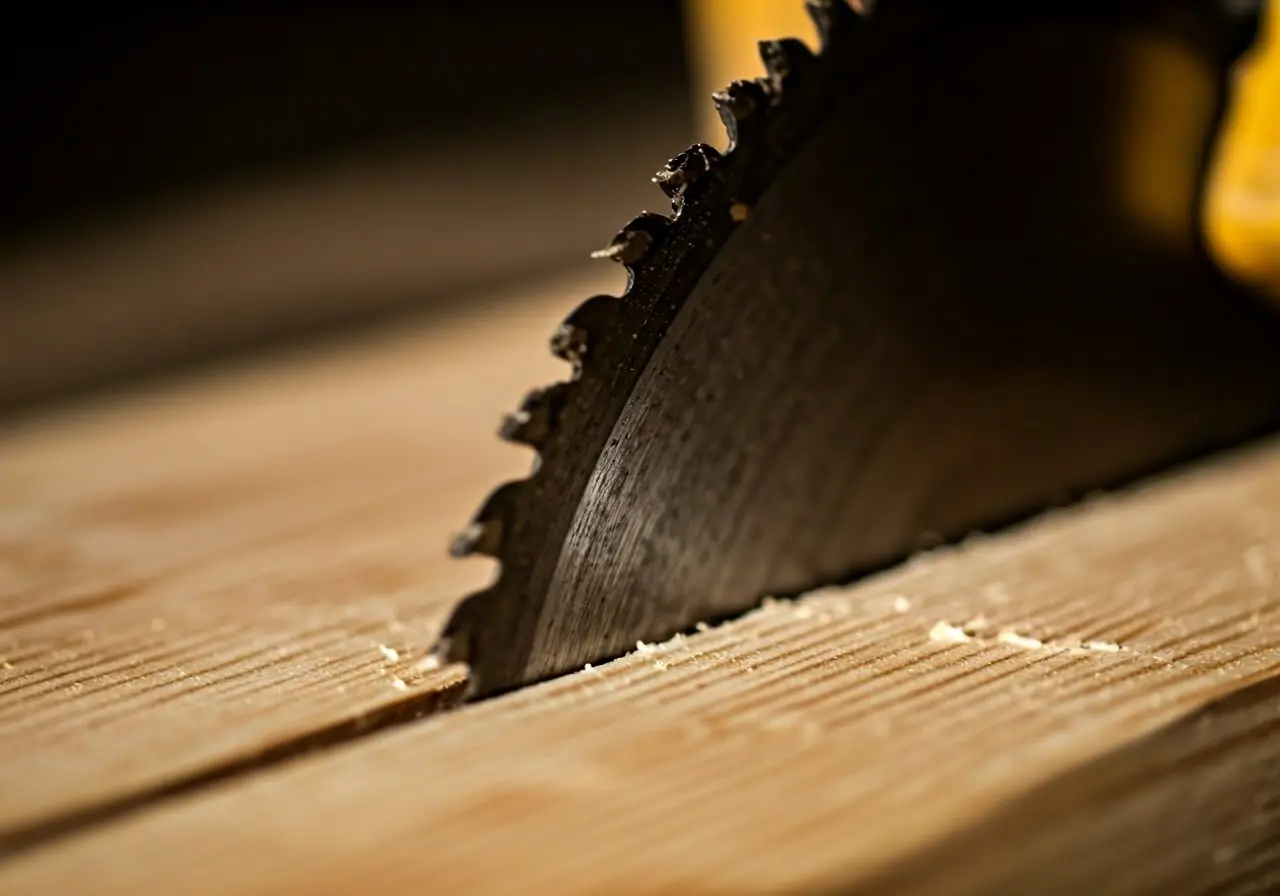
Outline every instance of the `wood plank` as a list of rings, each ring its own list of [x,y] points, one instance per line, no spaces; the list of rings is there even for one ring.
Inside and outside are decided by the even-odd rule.
[[[568,369],[546,351],[546,337],[577,300],[620,283],[617,269],[596,263],[589,271],[539,286],[512,306],[500,294],[447,323],[412,322],[346,347],[306,353],[104,400],[0,431],[0,766],[0,845],[12,845],[76,819],[259,757],[429,709],[460,680],[459,670],[416,670],[453,601],[488,579],[492,563],[451,561],[444,548],[494,483],[526,474],[530,455],[492,437],[502,409],[515,406],[527,388],[564,376]]]
[[[968,892],[1261,892],[1280,882],[1280,445],[1272,443],[1082,507],[1056,512],[1002,535],[931,553],[858,585],[766,607],[737,621],[662,645],[645,645],[622,660],[185,796],[0,865],[0,889],[7,893],[170,891],[188,893],[491,891],[552,892],[747,892],[865,886],[871,891]]]

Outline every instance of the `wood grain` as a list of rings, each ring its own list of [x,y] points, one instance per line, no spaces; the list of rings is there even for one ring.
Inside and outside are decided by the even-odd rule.
[[[1280,444],[1271,443],[1087,505],[1048,515],[1010,532],[926,555],[854,587],[769,605],[736,621],[661,645],[643,645],[622,660],[192,794],[0,865],[0,890],[10,894],[61,892],[133,893],[160,886],[172,892],[747,892],[865,886],[876,892],[1078,892],[1083,874],[1091,892],[1262,892],[1278,883],[1280,824]]]
[[[290,357],[96,402],[0,432],[0,761],[0,844],[13,845],[75,819],[274,753],[425,711],[460,680],[459,669],[418,670],[450,604],[489,578],[491,563],[450,561],[444,547],[493,483],[527,473],[529,454],[492,438],[502,408],[514,407],[525,390],[566,373],[546,351],[545,337],[581,296],[617,285],[617,271],[599,263],[590,272],[543,284],[512,307],[498,297],[443,325],[410,322],[358,344]]]

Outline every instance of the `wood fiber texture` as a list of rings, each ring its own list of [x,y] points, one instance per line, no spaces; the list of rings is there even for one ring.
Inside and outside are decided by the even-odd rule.
[[[613,285],[616,274],[601,268],[548,285],[513,307],[492,301],[446,323],[415,324],[356,343],[152,387],[7,425],[0,436],[0,852],[60,827],[196,779],[430,710],[458,689],[460,668],[427,671],[420,667],[452,602],[488,580],[491,563],[451,561],[446,544],[494,482],[525,474],[531,456],[492,437],[499,417],[531,385],[564,374],[563,365],[546,355],[545,338],[578,296]]]
[[[1271,442],[912,561],[860,584],[765,606],[743,618],[658,645],[642,645],[619,661],[203,789],[15,857],[0,867],[0,891],[134,893],[160,885],[171,892],[747,892],[830,889],[878,892],[1266,892],[1280,882],[1280,446]]]

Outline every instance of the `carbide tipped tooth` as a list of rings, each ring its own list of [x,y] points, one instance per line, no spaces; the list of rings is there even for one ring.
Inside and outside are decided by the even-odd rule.
[[[625,238],[615,240],[603,248],[591,252],[592,259],[610,259],[621,262],[626,265],[634,264],[644,257],[644,253],[649,251],[649,243],[653,243],[653,238],[647,233],[628,233]]]
[[[657,241],[666,236],[670,226],[670,219],[662,215],[646,212],[633,219],[618,232],[607,247],[592,253],[592,258],[609,258],[630,266],[641,261]]]
[[[663,169],[654,176],[653,180],[673,202],[673,206],[678,210],[688,189],[721,161],[722,157],[719,152],[709,145],[699,143],[672,158]]]
[[[550,347],[552,354],[577,366],[581,364],[590,346],[590,332],[584,328],[567,321],[559,325],[550,338]]]
[[[802,41],[792,38],[769,40],[759,42],[759,52],[769,78],[776,90],[781,90],[786,81],[792,76],[816,65],[816,57]]]
[[[475,554],[496,557],[499,547],[499,526],[476,523],[472,523],[464,530],[454,537],[450,545],[450,555],[456,558],[466,557]]]
[[[739,80],[732,83],[724,89],[713,94],[712,98],[728,135],[731,145],[735,145],[739,142],[743,129],[756,113],[767,105],[769,97],[764,88],[759,82]]]
[[[592,258],[605,258],[618,261],[624,264],[632,264],[640,260],[647,251],[652,242],[652,237],[646,233],[625,232],[617,237],[605,248],[591,253]]]
[[[620,299],[607,295],[597,295],[585,301],[563,321],[550,338],[550,349],[553,354],[579,368],[587,356],[594,338],[613,330],[620,308]]]
[[[492,598],[492,589],[486,589],[468,596],[456,606],[430,653],[441,665],[456,662],[468,663],[474,660],[475,630],[483,624],[487,604]],[[474,680],[470,683],[474,688]]]
[[[848,0],[806,0],[807,12],[814,23],[823,47],[827,47],[842,34],[856,26],[861,4],[855,0],[852,6]]]
[[[496,558],[500,556],[505,532],[514,513],[522,482],[509,482],[492,492],[465,530],[457,535],[451,543],[450,552],[453,557],[463,557],[476,554]]]
[[[528,445],[540,450],[555,429],[558,418],[568,396],[569,383],[560,383],[548,387],[534,390],[527,395],[516,412],[507,415],[500,426],[499,437],[507,441]]]

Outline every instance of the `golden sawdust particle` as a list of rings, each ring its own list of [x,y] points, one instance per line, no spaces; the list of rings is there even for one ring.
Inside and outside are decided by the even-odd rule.
[[[681,633],[677,633],[660,645],[664,649],[688,649],[685,636]]]
[[[972,640],[971,635],[963,628],[944,621],[939,621],[930,629],[929,636],[930,640],[940,643],[949,643],[953,644],[966,643]]]
[[[997,637],[997,641],[1003,644],[1024,649],[1038,649],[1044,647],[1044,642],[1038,639],[1020,634],[1012,630],[1002,630]]]
[[[1098,640],[1091,640],[1083,643],[1083,648],[1097,652],[1110,653],[1114,653],[1118,652],[1122,649],[1120,645],[1114,642]]]
[[[729,210],[731,219],[736,223],[740,223],[746,220],[750,213],[750,206],[744,203],[733,203]]]
[[[397,662],[400,658],[400,654],[396,649],[384,644],[378,644],[378,649],[388,662]]]

